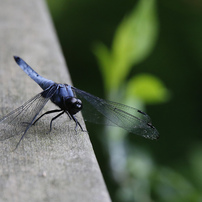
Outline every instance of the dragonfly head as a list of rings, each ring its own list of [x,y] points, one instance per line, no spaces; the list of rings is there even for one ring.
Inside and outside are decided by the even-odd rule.
[[[81,111],[82,107],[82,102],[81,100],[74,97],[70,97],[72,98],[68,98],[64,100],[65,108],[69,113],[73,115],[80,111]]]

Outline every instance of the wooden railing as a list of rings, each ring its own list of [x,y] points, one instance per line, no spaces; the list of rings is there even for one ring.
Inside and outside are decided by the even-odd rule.
[[[19,140],[19,136],[0,142],[0,201],[18,201],[27,202],[38,201],[93,202],[107,202],[111,201],[94,153],[91,143],[87,132],[74,131],[75,123],[69,120],[67,116],[63,116],[54,122],[52,131],[49,135],[48,133],[51,116],[46,116],[33,127],[28,132],[16,150],[12,151]],[[0,93],[0,116],[4,115],[8,112],[18,107],[31,98],[42,91],[35,82],[28,77],[17,65],[13,59],[13,55],[20,56],[36,71],[43,76],[56,82],[65,83],[71,83],[66,66],[45,2],[41,0],[0,0]],[[49,102],[44,109],[55,109],[54,105]],[[81,124],[85,127],[82,117],[80,117]]]

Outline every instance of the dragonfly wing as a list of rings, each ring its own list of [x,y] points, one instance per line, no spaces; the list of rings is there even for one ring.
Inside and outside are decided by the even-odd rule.
[[[118,103],[110,101],[104,100],[91,94],[81,90],[74,87],[71,88],[75,91],[75,92],[81,99],[83,101],[82,97],[83,98],[92,106],[86,108],[88,108],[89,109],[85,109],[85,102],[84,101],[82,113],[83,111],[84,113],[84,119],[86,116],[86,120],[91,122],[98,123],[103,123],[103,117],[105,118],[104,121],[106,120],[106,124],[111,125],[115,125],[124,129],[132,133],[143,136],[143,137],[153,139],[158,139],[159,135],[158,131],[156,129],[151,123],[150,117],[145,113],[137,109]]]
[[[36,118],[39,113],[52,96],[53,96],[57,89],[57,85],[53,85],[49,87],[49,88],[38,94],[28,101],[21,106],[0,119],[0,141],[2,141],[9,138],[20,134],[27,130],[32,124],[33,122]]]

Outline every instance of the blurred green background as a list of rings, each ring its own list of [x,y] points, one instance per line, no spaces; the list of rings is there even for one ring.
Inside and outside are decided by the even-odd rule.
[[[201,135],[202,125],[201,121],[202,83],[201,75],[202,67],[202,39],[202,1],[198,0],[137,0],[124,0],[119,1],[111,0],[85,0],[47,0],[47,1],[73,82],[74,86],[97,96],[130,105],[143,110],[151,117],[154,125],[160,133],[160,139],[156,141],[149,140],[133,134],[128,134],[124,131],[116,128],[105,128],[95,125],[87,125],[91,140],[108,189],[112,200],[117,202],[148,201],[202,201],[202,139]]]

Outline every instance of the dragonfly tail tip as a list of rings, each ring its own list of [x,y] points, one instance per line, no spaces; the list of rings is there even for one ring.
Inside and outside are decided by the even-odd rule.
[[[20,57],[17,56],[13,56],[15,61],[18,63],[19,63]]]

